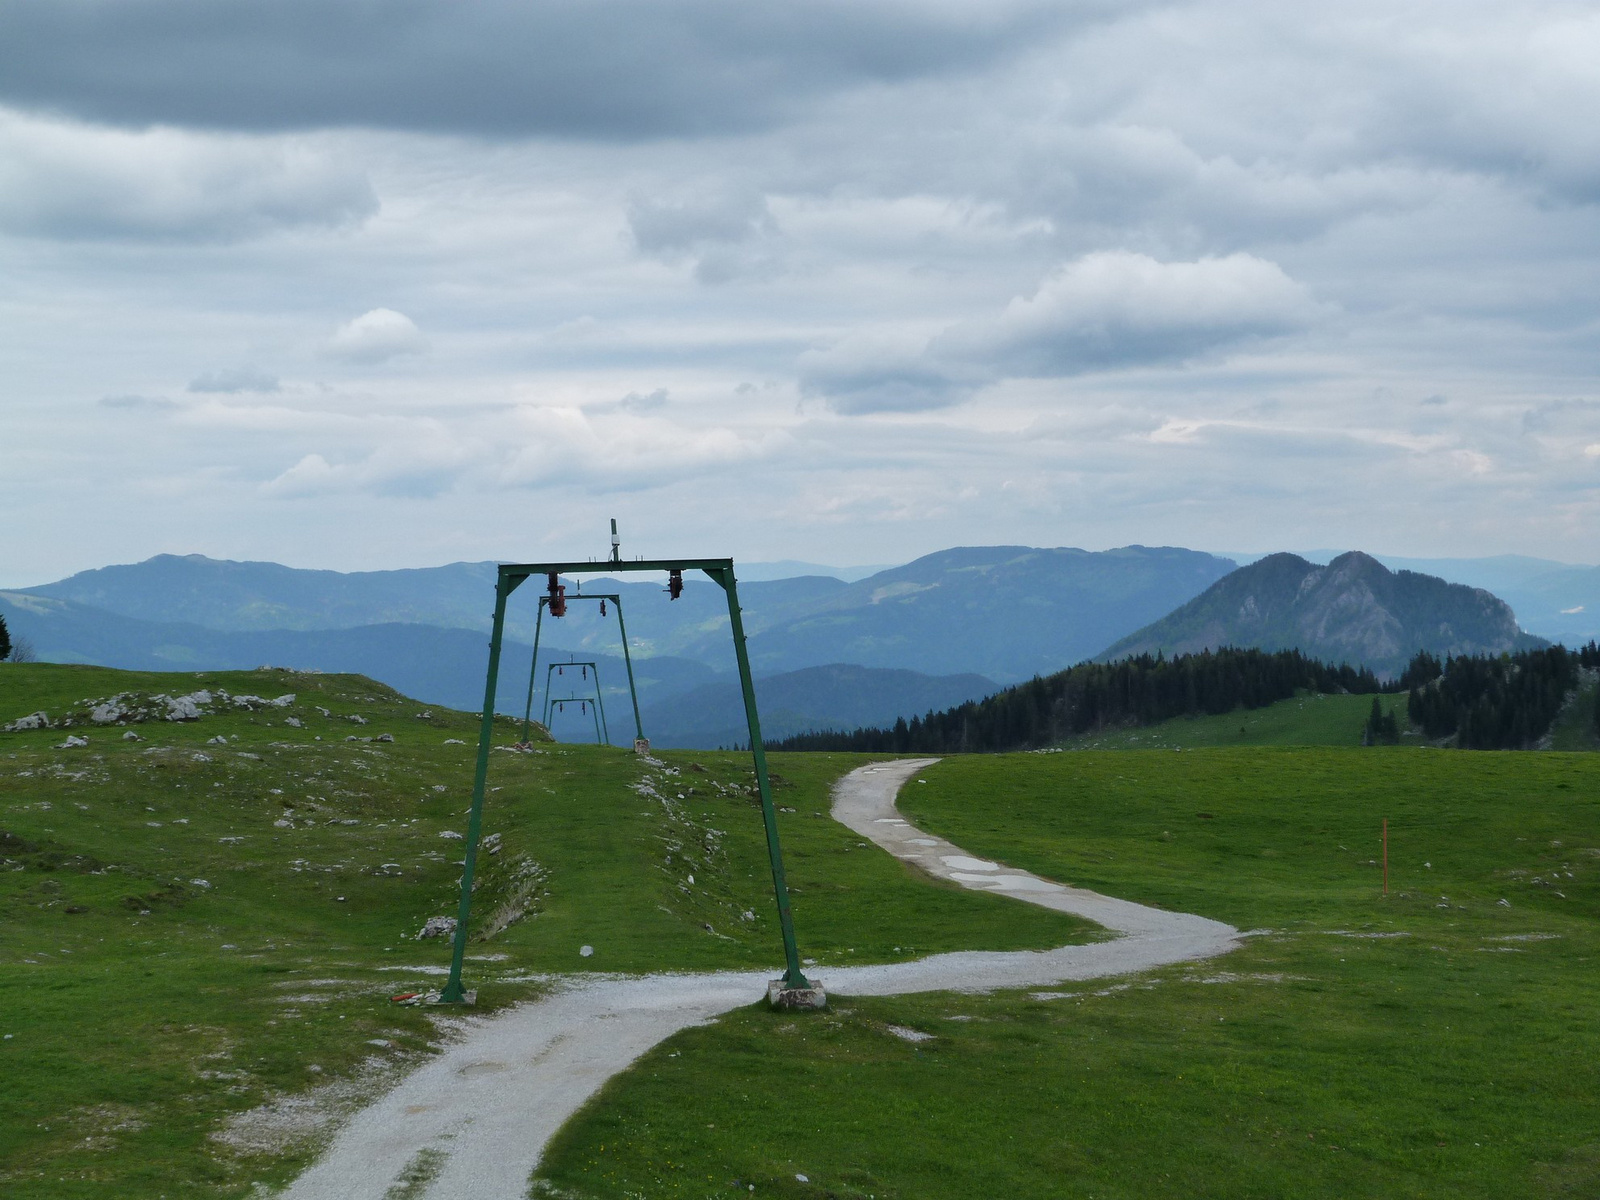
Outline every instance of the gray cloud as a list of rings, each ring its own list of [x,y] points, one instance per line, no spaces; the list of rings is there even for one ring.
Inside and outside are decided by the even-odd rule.
[[[1098,0],[1063,5],[1031,0],[996,0],[981,6],[912,3],[907,0],[820,0],[778,5],[725,0],[553,0],[462,4],[436,0],[381,0],[357,5],[317,0],[67,0],[49,5],[9,0],[0,4],[0,100],[116,123],[169,122],[213,128],[275,130],[351,126],[499,135],[537,134],[626,139],[766,127],[808,100],[844,88],[971,71],[1036,44],[1040,36],[1091,20],[1112,7]]]
[[[199,375],[189,383],[187,391],[194,393],[212,393],[233,394],[246,392],[259,393],[272,393],[280,390],[280,383],[277,377],[249,365],[240,367],[211,371]]]
[[[875,563],[962,541],[1181,542],[1263,549],[1340,544],[1419,554],[1519,552],[1600,560],[1600,422],[1592,405],[1600,326],[1600,123],[1600,18],[1561,0],[1465,6],[1445,0],[1356,0],[1312,15],[1256,0],[1087,8],[950,0],[734,6],[732,0],[573,0],[528,4],[392,0],[218,4],[0,1],[0,250],[5,256],[6,383],[20,402],[0,406],[0,503],[19,516],[0,571],[50,573],[170,548],[352,568],[527,553],[530,535],[553,552],[615,512],[640,546]],[[262,395],[173,391],[206,367],[253,362],[318,385]],[[378,302],[427,326],[427,354],[414,327],[361,315]],[[101,499],[101,520],[78,520],[86,485]]]
[[[958,322],[930,339],[853,337],[801,357],[799,368],[806,392],[827,397],[837,412],[848,413],[945,407],[967,398],[977,386],[1002,379],[1065,377],[1098,370],[1179,363],[1238,344],[1305,328],[1323,311],[1302,285],[1290,279],[1276,264],[1243,253],[1191,262],[1160,262],[1145,255],[1122,252],[1090,254],[1051,273],[1031,296],[1014,298],[999,315]]]
[[[779,231],[765,196],[750,190],[707,190],[703,188],[683,198],[635,197],[628,206],[629,226],[636,246],[643,252],[666,261],[694,261],[696,278],[703,283],[723,283],[739,277],[770,275],[778,268],[777,255],[772,243]]]
[[[803,394],[824,397],[834,411],[848,415],[879,412],[913,412],[950,406],[970,397],[974,384],[958,378],[958,365],[939,361],[930,353],[927,339],[914,334],[882,335],[868,333],[849,336],[829,346],[803,353],[797,365]]]
[[[286,228],[336,228],[356,224],[372,215],[379,205],[363,172],[303,145],[236,137],[212,137],[169,128],[124,131],[0,111],[0,231],[50,239],[191,242],[231,242]]]

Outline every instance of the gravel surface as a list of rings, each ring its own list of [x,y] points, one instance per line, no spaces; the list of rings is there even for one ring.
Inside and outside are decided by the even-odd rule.
[[[470,1024],[466,1035],[349,1121],[324,1156],[285,1193],[293,1200],[381,1200],[413,1164],[427,1163],[431,1178],[423,1197],[470,1196],[477,1200],[522,1200],[543,1148],[557,1129],[608,1080],[650,1048],[684,1027],[703,1023],[763,996],[771,972],[729,972],[699,975],[562,977],[555,995]],[[1123,937],[1046,951],[948,953],[900,964],[820,968],[814,973],[831,993],[865,995],[1034,987],[1121,974],[1222,954],[1237,946],[1239,934],[1233,927],[1197,916],[1168,912],[1070,887],[970,855],[957,846],[914,829],[893,807],[900,785],[936,760],[922,759],[871,765],[852,772],[835,788],[833,816],[846,826],[931,875],[1090,919]]]

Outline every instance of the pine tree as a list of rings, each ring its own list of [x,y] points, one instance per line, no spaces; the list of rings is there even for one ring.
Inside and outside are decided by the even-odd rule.
[[[4,661],[10,657],[12,650],[12,640],[4,616],[0,614],[0,661]]]

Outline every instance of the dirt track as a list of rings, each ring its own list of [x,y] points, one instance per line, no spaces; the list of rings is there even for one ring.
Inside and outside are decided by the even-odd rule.
[[[530,1175],[550,1137],[604,1082],[669,1035],[760,998],[772,971],[710,974],[572,978],[550,997],[478,1022],[466,1036],[351,1119],[322,1158],[285,1193],[293,1200],[381,1200],[411,1164],[430,1160],[437,1169],[429,1186],[408,1196],[471,1196],[475,1200],[523,1200]],[[950,953],[902,964],[825,968],[816,972],[832,994],[878,995],[1038,986],[1128,973],[1224,953],[1237,946],[1238,930],[1207,918],[1159,910],[1059,884],[978,858],[910,826],[893,806],[900,785],[936,759],[875,764],[849,773],[835,789],[833,816],[849,828],[934,876],[1084,917],[1123,935],[1118,939],[1045,951]]]

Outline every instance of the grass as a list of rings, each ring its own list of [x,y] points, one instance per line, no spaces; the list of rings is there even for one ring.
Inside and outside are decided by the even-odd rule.
[[[907,815],[972,852],[1112,894],[1225,919],[1256,934],[1225,960],[1038,992],[835,1000],[831,1013],[780,1021],[754,1007],[669,1040],[612,1083],[551,1144],[536,1191],[567,1197],[973,1197],[1588,1197],[1600,1192],[1600,1002],[1594,984],[1600,928],[1600,760],[1591,755],[1255,748],[1157,753],[1044,754],[948,759],[905,794]],[[1388,818],[1392,893],[1382,896],[1379,831]],[[934,1035],[906,1042],[896,1028]]]
[[[477,718],[420,705],[365,678],[275,671],[150,674],[51,664],[0,664],[0,723],[41,708],[72,727],[0,734],[0,1151],[0,1193],[11,1198],[245,1196],[293,1177],[326,1135],[326,1119],[297,1119],[284,1098],[316,1094],[321,1115],[355,1104],[446,1037],[431,1011],[390,1004],[391,995],[438,984],[448,944],[414,940],[426,918],[455,912],[461,832],[470,791]],[[535,994],[534,972],[776,966],[781,959],[747,757],[673,753],[651,764],[624,750],[542,744],[531,754],[495,753],[484,831],[500,838],[481,855],[476,928],[467,966],[483,1012]],[[1042,947],[1094,935],[1083,923],[1042,911],[1020,917],[1004,899],[927,885],[826,818],[828,785],[859,759],[807,755],[782,762],[777,797],[803,952],[826,961],[875,961],[963,947]],[[287,707],[216,704],[195,723],[87,724],[87,703],[123,693],[180,695],[199,689],[270,698],[295,694]],[[88,745],[62,748],[67,735],[85,735]],[[417,1162],[415,1191],[434,1165]]]
[[[1371,708],[1372,696],[1307,693],[1257,709],[1239,709],[1223,715],[1173,718],[1150,726],[1102,731],[1075,738],[1061,744],[1068,749],[1123,749],[1208,748],[1242,746],[1359,746],[1363,729]],[[1412,729],[1406,711],[1405,694],[1380,696],[1384,710],[1393,712],[1404,735]],[[1405,741],[1415,744],[1419,739],[1408,735]]]

